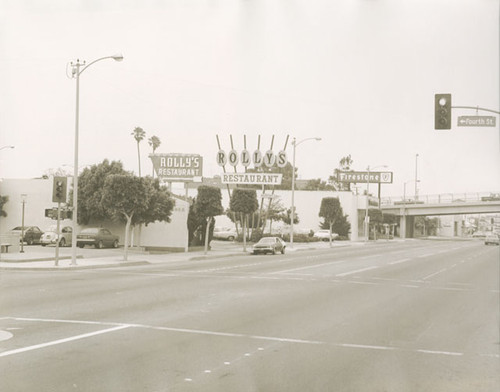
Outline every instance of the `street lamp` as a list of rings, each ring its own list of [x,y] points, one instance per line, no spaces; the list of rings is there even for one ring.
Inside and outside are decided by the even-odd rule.
[[[86,65],[84,61],[77,60],[76,63],[71,62],[72,72],[72,77],[76,79],[76,104],[75,127],[74,165],[73,180],[73,213],[72,230],[73,234],[72,247],[72,254],[71,265],[76,265],[76,234],[77,218],[78,196],[78,148],[79,126],[79,87],[80,75],[89,67],[96,62],[107,59],[113,59],[116,61],[122,61],[124,57],[120,54],[116,54],[116,55],[99,58]]]
[[[21,235],[21,248],[20,253],[24,253],[24,229],[25,229],[24,225],[25,209],[25,205],[27,201],[27,194],[21,194],[22,212],[22,216]]]
[[[415,186],[415,201],[419,200],[418,199],[418,188],[417,186],[419,181],[418,180],[418,175],[417,177],[418,171],[418,160],[419,154],[417,153],[415,157],[415,180],[414,178]]]
[[[369,204],[369,195],[370,175],[370,170],[376,169],[379,168],[387,168],[387,166],[385,165],[380,165],[372,168],[371,169],[369,165],[367,168],[367,181],[366,202],[365,217],[364,226],[365,242],[369,240],[369,218],[368,214]]]
[[[295,165],[296,147],[302,143],[308,140],[312,140],[321,141],[321,138],[316,137],[308,138],[302,140],[296,143],[296,138],[294,137],[292,142],[293,148],[293,153],[292,176],[292,190],[291,213],[291,222],[290,243],[290,247],[293,248],[294,221],[295,217],[294,195],[295,187]]]

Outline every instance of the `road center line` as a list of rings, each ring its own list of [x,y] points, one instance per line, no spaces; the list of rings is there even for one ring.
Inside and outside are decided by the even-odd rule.
[[[21,353],[34,350],[43,348],[55,345],[69,342],[90,337],[106,333],[112,332],[126,328],[130,327],[127,325],[123,325],[103,330],[93,332],[79,335],[63,339],[61,339],[36,345],[26,347],[18,349],[7,351],[0,353],[0,357],[3,357]]]
[[[410,258],[407,258],[399,260],[392,262],[388,263],[389,265],[393,265],[409,261],[410,260],[411,260]]]
[[[338,277],[342,277],[353,274],[370,270],[372,270],[380,267],[377,266],[370,266],[372,267],[368,267],[361,269],[350,271],[335,275]]]
[[[271,273],[272,274],[280,274],[285,273],[302,270],[304,269],[308,269],[320,267],[328,265],[333,265],[343,263],[347,261],[348,260],[341,260],[339,261],[331,262],[319,264],[305,266],[286,270],[278,271]]]
[[[443,269],[442,269],[427,276],[421,279],[423,280],[427,280],[427,279],[439,274],[448,270],[445,268]]]

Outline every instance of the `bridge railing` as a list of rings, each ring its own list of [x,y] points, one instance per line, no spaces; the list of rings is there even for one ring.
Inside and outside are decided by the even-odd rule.
[[[458,203],[461,202],[475,202],[500,201],[500,191],[498,192],[487,192],[465,193],[449,193],[430,195],[418,195],[418,199],[415,200],[414,196],[409,196],[404,199],[400,196],[387,197],[381,198],[381,206],[401,205],[424,204]]]

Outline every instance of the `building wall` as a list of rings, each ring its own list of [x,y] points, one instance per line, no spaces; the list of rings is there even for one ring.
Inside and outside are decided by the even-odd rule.
[[[17,226],[22,226],[22,210],[21,195],[26,194],[24,226],[37,226],[44,230],[49,226],[55,224],[54,220],[45,217],[45,209],[57,207],[57,203],[52,203],[52,196],[53,178],[47,179],[5,179],[0,182],[0,195],[10,197],[4,208],[8,217],[0,217],[0,233],[5,233]],[[187,250],[188,233],[187,226],[187,217],[189,210],[189,205],[187,201],[175,197],[175,204],[170,223],[162,222],[152,223],[139,229],[135,229],[131,238],[134,245],[162,248],[166,248],[174,250]],[[108,228],[113,233],[119,235],[119,241],[122,246],[125,240],[125,224],[120,222],[107,221],[105,222],[94,222],[86,226],[78,226],[77,232],[86,227],[96,226]],[[61,225],[72,225],[72,220],[62,220]]]
[[[320,223],[323,219],[318,216],[322,199],[326,197],[338,197],[344,212],[348,216],[347,218],[351,225],[351,240],[358,241],[358,197],[351,192],[313,191],[296,191],[294,193],[294,203],[299,219],[299,223],[294,225],[294,230],[311,230],[315,231],[320,229]],[[277,190],[273,193],[280,198],[282,203],[285,208],[291,208],[291,202],[292,192],[287,190]],[[216,216],[216,227],[231,227],[234,225],[227,216]],[[222,199],[222,203],[225,210],[229,208],[230,197],[227,189],[221,189]],[[173,188],[172,191],[180,195],[185,195],[185,188]],[[191,197],[197,197],[197,190],[190,188],[187,193]],[[257,196],[260,202],[261,191],[257,191]],[[273,228],[277,228],[279,223],[273,223]],[[269,189],[266,193],[270,193]],[[265,206],[268,206],[266,201]]]

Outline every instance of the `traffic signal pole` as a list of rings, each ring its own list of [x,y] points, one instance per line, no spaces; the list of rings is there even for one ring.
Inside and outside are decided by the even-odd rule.
[[[57,218],[56,239],[55,258],[55,264],[56,268],[58,266],[59,258],[59,246],[60,238],[59,240],[60,230],[60,223],[61,211],[61,207],[60,209],[61,204],[62,203],[58,202],[57,211]]]

